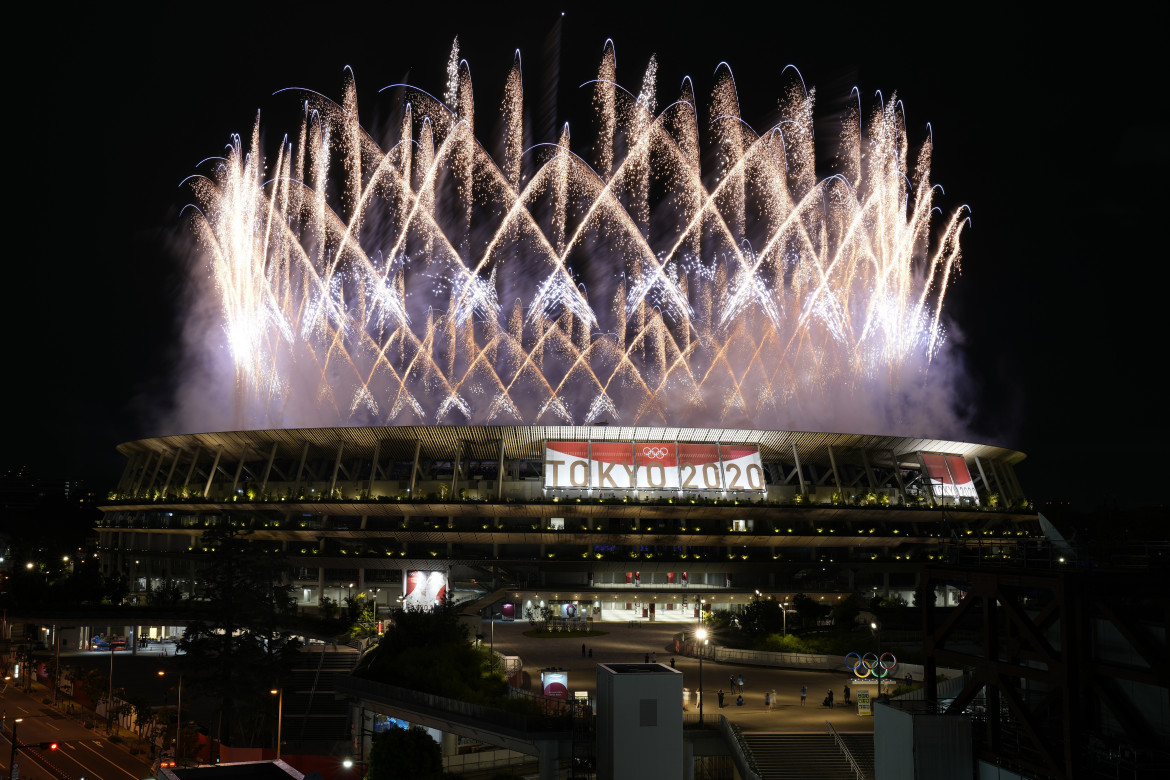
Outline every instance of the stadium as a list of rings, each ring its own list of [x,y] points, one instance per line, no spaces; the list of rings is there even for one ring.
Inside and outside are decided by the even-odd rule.
[[[383,606],[432,603],[444,598],[491,607],[506,617],[695,622],[703,611],[735,609],[758,594],[786,599],[799,592],[827,600],[866,591],[911,602],[918,571],[928,563],[1017,558],[1044,536],[1013,472],[1023,453],[993,446],[930,439],[809,432],[605,426],[419,426],[266,430],[178,435],[138,440],[118,447],[127,463],[98,528],[102,570],[128,579],[132,592],[172,585],[192,594],[206,530],[224,519],[251,528],[250,543],[284,552],[299,605],[307,610],[363,592]],[[954,592],[940,596],[947,603],[960,597]]]

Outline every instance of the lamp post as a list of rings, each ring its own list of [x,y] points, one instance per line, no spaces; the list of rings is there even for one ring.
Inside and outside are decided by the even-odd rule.
[[[491,618],[491,645],[490,654],[489,673],[494,673],[494,628],[496,619],[500,614],[493,612]]]
[[[54,625],[54,630],[56,641],[56,649],[54,665],[54,706],[57,706],[60,674],[60,631],[58,627]]]
[[[16,760],[18,741],[17,736],[17,725],[24,719],[20,718],[16,718],[13,722],[11,738],[11,749],[9,767],[10,776],[15,774],[12,770]]]
[[[875,632],[877,643],[877,659],[878,657],[877,667],[881,669],[881,645],[880,638],[881,624],[877,621],[872,621],[870,625],[871,630]],[[878,676],[878,693],[880,698],[882,691],[881,685],[882,678]]]
[[[176,721],[175,754],[176,759],[181,758],[181,731],[182,727],[181,710],[181,704],[183,676],[181,672],[179,675]],[[158,673],[159,676],[165,676],[165,671],[161,670]]]
[[[107,734],[111,734],[112,723],[111,719],[113,706],[112,702],[113,680],[114,656],[114,644],[112,633],[107,635],[107,639],[110,649],[110,662],[109,679],[107,703]]]
[[[278,726],[276,738],[276,760],[280,760],[281,754],[282,718],[283,687],[279,689],[271,689],[270,694],[278,696]]]
[[[705,628],[699,628],[695,633],[696,638],[702,643],[698,646],[699,654],[699,708],[700,724],[702,725],[704,721],[703,710],[703,662],[704,648],[707,643],[707,632]]]

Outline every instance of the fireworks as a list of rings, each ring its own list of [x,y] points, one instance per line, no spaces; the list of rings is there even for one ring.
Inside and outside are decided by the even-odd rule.
[[[357,88],[348,72],[341,103],[306,93],[300,131],[267,160],[261,151],[259,118],[248,143],[238,136],[207,176],[192,177],[197,208],[190,212],[214,281],[233,367],[238,427],[317,424],[544,423],[793,427],[828,396],[841,401],[918,386],[943,340],[941,313],[947,284],[958,270],[963,208],[933,226],[935,188],[929,183],[930,141],[912,157],[899,104],[891,97],[864,120],[860,107],[842,118],[837,164],[820,180],[814,171],[813,92],[789,70],[777,125],[759,134],[742,121],[734,80],[726,65],[717,69],[707,111],[701,115],[689,77],[671,100],[660,100],[654,58],[635,92],[618,86],[614,48],[607,41],[592,89],[594,111],[587,160],[575,151],[567,124],[554,142],[523,148],[524,90],[519,52],[504,88],[498,163],[476,137],[470,72],[453,51],[443,103],[420,88],[404,87],[396,138],[382,147],[358,123]]]

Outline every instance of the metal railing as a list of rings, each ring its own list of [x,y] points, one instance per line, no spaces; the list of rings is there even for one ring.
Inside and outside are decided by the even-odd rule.
[[[827,733],[832,736],[836,744],[848,761],[854,772],[857,780],[869,780],[867,775],[860,767],[846,744],[834,727],[831,722],[826,721]]]
[[[720,716],[720,730],[730,751],[732,759],[742,780],[762,780],[754,758],[754,755],[744,739],[739,728],[731,724],[725,716]]]

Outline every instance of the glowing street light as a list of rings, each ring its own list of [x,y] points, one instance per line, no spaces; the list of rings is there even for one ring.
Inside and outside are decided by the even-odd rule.
[[[695,633],[696,638],[701,643],[699,647],[699,706],[700,724],[702,725],[704,720],[703,713],[703,662],[704,648],[707,644],[707,632],[705,628],[699,628]]]
[[[178,696],[176,719],[175,757],[178,759],[182,757],[181,748],[181,731],[182,727],[181,710],[181,701],[183,676],[181,672],[179,675]],[[161,670],[157,672],[159,676],[165,676],[165,671]]]
[[[278,728],[276,738],[276,759],[280,761],[281,753],[282,719],[283,688],[278,689],[271,689],[270,694],[278,696]]]

